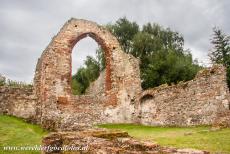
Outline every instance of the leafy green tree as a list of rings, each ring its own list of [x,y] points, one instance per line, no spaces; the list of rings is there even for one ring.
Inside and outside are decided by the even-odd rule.
[[[151,36],[153,37],[159,41],[158,44],[161,48],[168,49],[175,49],[177,51],[183,51],[184,40],[182,36],[177,32],[174,32],[169,29],[170,28],[165,29],[160,26],[161,25],[148,23],[147,24],[143,26],[143,30],[142,31],[152,35]]]
[[[160,50],[156,53],[152,55],[147,58],[146,66],[144,66],[141,70],[141,77],[143,81],[142,84],[143,89],[146,89],[151,87],[155,87],[165,83],[169,84],[173,83],[177,83],[180,81],[185,81],[193,79],[200,67],[198,64],[194,64],[193,59],[192,61],[192,56],[189,51],[185,54],[179,55],[175,52],[172,50]]]
[[[197,72],[201,67],[193,60],[190,52],[184,49],[184,40],[182,35],[167,28],[165,29],[158,24],[154,24],[148,23],[144,25],[141,30],[133,27],[140,27],[132,25],[138,25],[134,22],[130,22],[125,18],[121,18],[113,25],[109,26],[110,30],[118,39],[123,49],[127,49],[127,43],[128,45],[128,50],[125,50],[125,52],[129,53],[136,57],[140,59],[140,67],[142,83],[142,88],[145,89],[153,87],[158,86],[165,83],[171,84],[172,83],[177,83],[180,81],[184,81],[191,80],[195,76]],[[132,33],[125,33],[126,29],[131,29]]]
[[[209,55],[210,59],[213,63],[222,64],[227,68],[227,82],[230,89],[230,36],[227,36],[222,30],[217,27],[214,27],[213,30],[213,39],[212,37],[211,42],[213,45],[214,46]]]
[[[128,53],[132,50],[132,40],[135,34],[138,33],[139,29],[139,27],[137,23],[135,22],[131,22],[125,17],[117,20],[115,24],[109,24],[106,26],[108,30],[109,30],[114,34],[125,51]]]

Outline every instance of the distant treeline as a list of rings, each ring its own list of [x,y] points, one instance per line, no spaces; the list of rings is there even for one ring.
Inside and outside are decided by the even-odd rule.
[[[24,82],[11,80],[10,79],[6,79],[3,75],[0,74],[0,86],[9,86],[10,87],[21,88],[19,87],[24,88],[22,87],[31,88],[32,86],[32,84],[28,84]]]

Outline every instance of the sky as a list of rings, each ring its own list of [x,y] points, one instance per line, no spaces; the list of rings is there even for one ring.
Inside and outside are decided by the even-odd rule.
[[[208,65],[210,63],[208,59],[208,53],[211,48],[210,40],[212,36],[212,27],[217,26],[223,30],[226,34],[230,35],[230,0],[141,0],[0,0],[0,73],[13,80],[21,81],[31,83],[33,79],[36,64],[38,59],[43,51],[49,43],[54,35],[56,35],[65,22],[72,17],[80,19],[85,19],[90,20],[102,25],[109,23],[113,23],[121,17],[126,17],[131,21],[136,21],[140,26],[148,22],[157,23],[166,28],[170,27],[173,31],[177,31],[182,34],[185,40],[185,47],[190,49],[194,58],[198,60],[200,63]],[[77,43],[73,50],[73,73],[82,65],[87,55],[95,56],[95,50],[98,46],[96,42],[90,38],[85,38]]]

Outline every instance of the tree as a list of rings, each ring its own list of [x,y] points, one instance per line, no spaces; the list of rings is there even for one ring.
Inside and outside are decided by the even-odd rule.
[[[115,24],[109,24],[106,26],[108,30],[112,32],[116,37],[124,50],[128,53],[129,53],[132,48],[132,40],[135,34],[138,33],[139,29],[139,27],[137,23],[135,22],[131,22],[125,17],[118,19]]]
[[[142,29],[139,29],[139,27],[135,22],[131,22],[125,18],[121,18],[113,25],[107,26],[113,34],[117,37],[119,42],[123,48],[126,53],[129,53],[136,57],[140,59],[140,67],[142,84],[142,88],[145,89],[153,87],[158,86],[165,83],[171,84],[172,83],[176,83],[180,81],[184,81],[191,80],[195,76],[197,72],[201,67],[194,61],[193,61],[191,53],[184,49],[184,40],[182,35],[177,32],[173,31],[169,28],[166,29],[159,25],[154,23],[153,24],[149,23],[143,25]],[[127,29],[131,29],[128,32]]]
[[[210,59],[213,63],[222,64],[226,67],[227,71],[227,81],[229,89],[230,87],[230,36],[227,36],[220,28],[216,27],[214,27],[213,30],[213,38],[211,40],[211,44],[213,44],[213,49],[211,50],[209,55]]]
[[[141,77],[143,81],[142,84],[142,88],[145,89],[152,87],[155,87],[166,83],[168,84],[177,83],[180,81],[187,81],[193,79],[197,72],[201,67],[193,62],[191,53],[188,51],[184,54],[177,54],[175,51],[171,50],[160,50],[156,53],[152,55],[147,58],[146,66],[144,66],[141,70]]]
[[[222,30],[216,27],[214,27],[213,30],[213,38],[211,39],[211,43],[214,45],[213,50],[211,50],[210,57],[211,61],[215,63],[222,64],[227,67],[230,66],[230,37],[225,34]]]

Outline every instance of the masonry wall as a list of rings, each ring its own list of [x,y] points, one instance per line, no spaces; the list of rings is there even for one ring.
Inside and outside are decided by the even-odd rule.
[[[22,118],[26,119],[26,120],[34,122],[39,123],[39,107],[37,103],[37,100],[34,94],[33,93],[33,89],[31,88],[16,88],[4,86],[0,86],[0,114],[4,114],[11,115]]]
[[[182,82],[176,85],[169,86],[165,85],[151,89],[143,91],[140,95],[136,95],[136,100],[129,101],[125,100],[119,105],[114,107],[105,105],[108,97],[101,95],[92,95],[75,96],[71,98],[71,104],[68,103],[65,97],[61,98],[55,110],[49,110],[49,115],[52,118],[43,120],[46,116],[41,116],[42,112],[41,110],[47,106],[42,107],[35,95],[32,88],[17,88],[2,86],[0,86],[0,114],[5,114],[12,115],[23,118],[29,121],[40,123],[43,119],[42,126],[47,129],[64,130],[77,130],[101,123],[139,123],[147,125],[171,125],[186,126],[217,123],[225,119],[229,119],[229,105],[229,91],[226,82],[226,76],[225,67],[218,65],[216,65],[211,68],[201,70],[193,80],[186,82]],[[218,119],[220,116],[222,120]]]
[[[104,91],[102,100],[100,105],[107,109],[106,115],[102,112],[99,120],[106,119],[106,121],[123,122],[132,122],[132,116],[130,116],[134,111],[134,109],[132,101],[137,94],[141,92],[141,84],[139,70],[139,60],[132,56],[125,53],[120,46],[115,36],[114,36],[107,30],[103,27],[91,21],[80,19],[70,19],[61,29],[56,36],[52,39],[50,43],[44,51],[38,61],[35,73],[34,82],[35,93],[38,97],[42,107],[42,125],[46,126],[49,123],[57,123],[53,125],[59,125],[57,118],[59,115],[64,113],[68,114],[73,105],[81,108],[82,104],[78,103],[82,101],[75,101],[75,96],[72,95],[71,90],[71,81],[72,77],[71,72],[72,64],[71,57],[73,47],[77,44],[78,41],[88,36],[94,39],[102,48],[105,54],[106,63]],[[93,119],[94,114],[89,114],[87,118],[89,119]],[[60,104],[65,105],[65,107],[59,108]],[[99,111],[92,109],[92,113]],[[78,116],[78,111],[74,115]],[[69,116],[72,120],[73,115]],[[93,123],[93,120],[90,121]]]
[[[216,118],[218,113],[223,112],[229,109],[229,92],[226,81],[226,75],[225,68],[220,65],[216,65],[211,68],[205,69],[200,71],[195,78],[196,79],[186,82],[182,82],[176,85],[169,86],[165,85],[144,91],[139,98],[140,102],[139,107],[139,118],[141,124],[150,125],[174,125],[185,126],[207,124],[212,124]]]

